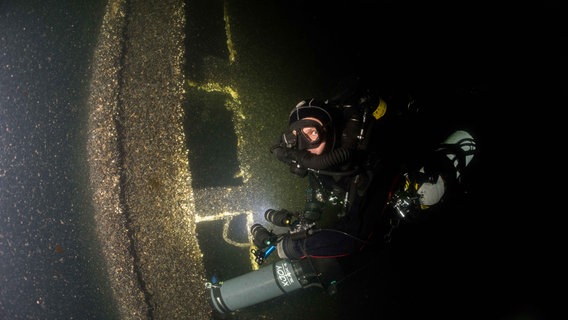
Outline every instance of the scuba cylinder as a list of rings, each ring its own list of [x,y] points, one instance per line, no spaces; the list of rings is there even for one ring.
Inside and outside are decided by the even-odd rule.
[[[228,313],[275,298],[279,296],[293,292],[301,288],[316,286],[327,289],[330,294],[335,292],[336,279],[343,277],[338,262],[334,259],[310,259],[294,260],[284,259],[256,270],[217,284],[207,283],[206,285],[210,292],[211,304],[218,313]]]

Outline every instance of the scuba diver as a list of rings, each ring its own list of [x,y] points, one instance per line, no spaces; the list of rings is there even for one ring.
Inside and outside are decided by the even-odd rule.
[[[318,285],[332,294],[337,291],[337,284],[369,258],[382,250],[389,241],[396,227],[405,222],[419,221],[440,208],[456,193],[462,192],[461,187],[465,171],[476,151],[476,141],[466,130],[453,130],[442,143],[431,144],[416,138],[423,129],[416,125],[424,120],[417,116],[421,107],[409,96],[399,97],[376,94],[357,83],[333,98],[323,101],[308,99],[299,102],[291,111],[288,118],[289,129],[280,135],[275,145],[269,151],[288,167],[291,173],[308,180],[305,206],[301,211],[267,209],[264,218],[274,226],[287,227],[287,231],[278,235],[258,222],[250,228],[256,250],[252,250],[258,264],[262,265],[270,254],[275,252],[281,260],[272,265],[212,287],[211,296],[214,307],[220,312],[233,311],[300,288]]]
[[[388,145],[387,138],[392,140],[393,128],[409,128],[409,114],[401,115],[401,108],[407,113],[413,112],[415,102],[410,98],[407,104],[397,110],[387,110],[387,103],[381,96],[373,96],[368,90],[362,93],[357,92],[346,99],[332,99],[320,102],[313,99],[302,101],[293,108],[289,116],[289,130],[282,134],[278,143],[271,148],[271,152],[279,160],[289,166],[291,172],[301,177],[309,177],[308,198],[303,212],[270,209],[265,212],[265,218],[274,225],[291,227],[289,232],[277,236],[263,230],[261,224],[255,224],[251,229],[255,245],[261,249],[276,241],[277,256],[294,260],[308,258],[334,258],[346,256],[361,250],[372,241],[376,242],[377,227],[383,222],[384,232],[389,235],[392,227],[402,221],[418,219],[443,204],[446,198],[460,186],[462,172],[472,159],[476,149],[475,139],[467,132],[462,130],[454,131],[446,140],[424,156],[406,151],[411,144],[402,132],[393,132],[402,138],[394,144]],[[322,228],[318,225],[325,207],[334,207],[338,218],[331,227]]]

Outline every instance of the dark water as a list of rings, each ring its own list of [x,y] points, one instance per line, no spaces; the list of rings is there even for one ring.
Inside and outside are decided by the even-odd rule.
[[[54,1],[0,2],[0,319],[116,319],[114,303],[105,278],[105,268],[93,228],[85,153],[87,111],[85,107],[90,64],[105,4],[100,1],[77,4]],[[492,109],[496,78],[501,79],[501,72],[494,73],[490,64],[501,59],[500,53],[491,51],[503,38],[479,29],[478,19],[462,20],[460,16],[449,17],[442,26],[428,26],[432,18],[410,22],[414,17],[386,0],[376,7],[371,1],[357,1],[335,5],[297,1],[249,1],[228,5],[239,62],[215,76],[239,89],[243,100],[266,124],[244,132],[246,138],[260,149],[250,183],[266,195],[254,212],[257,220],[268,205],[281,206],[295,205],[302,186],[266,153],[272,140],[284,126],[282,120],[300,98],[330,96],[336,83],[353,72],[371,77],[379,88],[414,92],[431,106],[437,105],[432,114],[471,126],[480,139],[481,150],[490,143],[496,124],[487,122],[478,108]],[[477,213],[505,214],[501,206],[493,206],[500,187],[493,183],[479,187],[490,176],[480,171],[470,202],[457,207],[463,214],[457,218],[408,229],[392,255],[386,255],[336,296],[309,289],[250,308],[242,317],[254,319],[257,314],[276,319],[345,319],[364,311],[389,320],[419,315],[464,318],[506,319],[524,316],[539,319],[544,312],[534,297],[534,281],[510,271],[519,249],[511,249],[520,231],[511,230],[510,236],[496,236],[496,229],[506,224],[503,217],[488,222]],[[207,124],[221,129],[202,141],[188,140],[188,147],[203,156],[195,158],[194,188],[243,186],[243,179],[235,176],[238,166],[235,143],[241,133],[230,130],[230,115],[220,112],[202,120],[201,126],[186,128],[191,136],[207,137]],[[228,63],[220,1],[209,4],[192,3],[188,12],[188,62],[187,77],[196,81],[210,79],[210,68]],[[230,278],[249,271],[247,249],[228,247],[217,237],[200,239],[207,270]],[[220,235],[222,226],[217,222],[200,225],[199,234]],[[503,161],[485,152],[479,158],[500,167]],[[236,218],[233,227],[242,231],[245,222]],[[225,146],[210,146],[219,139],[228,142]],[[204,116],[198,103],[192,111]]]

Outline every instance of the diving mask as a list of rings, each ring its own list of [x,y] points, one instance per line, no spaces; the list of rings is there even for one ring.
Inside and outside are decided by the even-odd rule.
[[[294,122],[290,126],[290,130],[283,134],[282,140],[287,148],[296,148],[297,150],[301,150],[317,148],[325,139],[325,131],[322,125],[316,120],[303,119]]]

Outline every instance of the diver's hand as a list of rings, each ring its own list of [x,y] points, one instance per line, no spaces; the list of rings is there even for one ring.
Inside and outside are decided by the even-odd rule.
[[[287,164],[296,164],[300,162],[300,161],[308,152],[304,150],[298,150],[290,148],[286,148],[282,146],[272,147],[271,151],[277,158],[279,160]]]
[[[286,164],[289,165],[290,171],[291,172],[301,177],[306,177],[308,170],[301,165],[301,158],[305,155],[309,153],[305,150],[299,151],[295,149],[288,148],[278,145],[271,148],[271,153],[275,155],[277,159]]]
[[[294,161],[290,158],[290,154],[289,150],[291,150],[280,145],[277,145],[272,148],[271,149],[271,153],[275,155],[278,160],[287,164],[292,164],[293,162]]]

